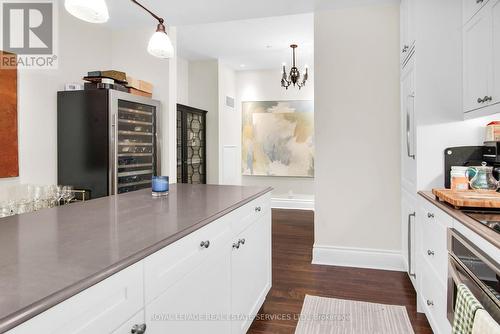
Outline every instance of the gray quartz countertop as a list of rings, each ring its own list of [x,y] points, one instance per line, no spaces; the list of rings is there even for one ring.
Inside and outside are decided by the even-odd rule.
[[[169,197],[157,199],[152,198],[150,189],[97,199],[82,203],[75,203],[65,206],[0,219],[0,334],[151,254],[252,200],[268,192],[271,188],[207,185],[193,185],[179,184],[171,185]]]
[[[500,248],[500,237],[498,233],[480,223],[459,210],[454,208],[450,205],[444,202],[439,201],[433,193],[429,191],[420,191],[419,195],[423,197],[451,216],[470,229],[488,241],[495,246]]]

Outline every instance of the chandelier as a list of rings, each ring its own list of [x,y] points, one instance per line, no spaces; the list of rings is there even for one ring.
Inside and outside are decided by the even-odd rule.
[[[295,44],[289,45],[292,49],[292,67],[287,77],[286,71],[285,64],[283,64],[283,70],[281,82],[281,86],[287,89],[291,85],[296,86],[300,89],[305,85],[308,78],[308,69],[305,65],[305,72],[300,82],[301,77],[300,73],[296,65],[295,54],[295,50],[298,46]]]

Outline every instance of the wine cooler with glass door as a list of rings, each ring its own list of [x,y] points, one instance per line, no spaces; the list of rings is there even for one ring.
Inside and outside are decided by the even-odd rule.
[[[160,102],[152,99],[114,90],[97,89],[95,90],[66,91],[58,92],[57,126],[58,158],[58,183],[72,185],[75,189],[84,190],[88,193],[91,199],[110,195],[123,193],[151,187],[152,175],[161,175],[160,156],[160,129],[159,125],[160,109]]]

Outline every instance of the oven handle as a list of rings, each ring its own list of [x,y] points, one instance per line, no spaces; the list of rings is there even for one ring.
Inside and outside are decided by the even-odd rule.
[[[458,270],[461,270],[466,277],[479,289],[479,291],[487,296],[500,308],[500,302],[497,298],[488,287],[469,270],[462,261],[453,254],[449,253],[449,260],[452,265],[449,267],[449,271],[450,275],[455,283],[456,284],[464,283],[459,276]],[[471,290],[471,285],[467,287]],[[455,269],[456,266],[459,269]],[[465,284],[466,286],[469,284]]]
[[[469,289],[474,290],[473,286],[470,285],[460,279],[459,275],[461,274],[469,281],[474,285],[479,293],[484,295],[488,297],[496,306],[500,308],[500,301],[485,284],[473,273],[467,267],[458,257],[451,253],[449,253],[449,260],[451,264],[448,271],[451,277],[456,284],[464,283]]]
[[[461,266],[461,264],[456,261],[454,257],[450,254],[449,255],[449,260],[451,263],[451,265],[449,267],[449,272],[452,279],[454,281],[456,285],[462,284],[463,282],[460,278],[457,271],[456,266]]]
[[[500,264],[493,259],[473,244],[460,233],[454,229],[449,229],[448,242],[448,249],[449,253],[453,255],[452,243],[452,239],[455,238],[461,243],[470,251],[475,255],[498,275],[500,276]],[[455,259],[462,267],[466,268],[465,264],[461,263],[463,262],[455,256],[453,256]],[[466,271],[471,274],[468,270]]]

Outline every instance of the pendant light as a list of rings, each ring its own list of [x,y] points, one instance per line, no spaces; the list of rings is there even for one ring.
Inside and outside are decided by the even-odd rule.
[[[105,23],[109,18],[108,9],[105,0],[65,0],[65,7],[68,12],[79,19],[92,23]],[[174,56],[174,49],[171,41],[168,35],[167,35],[164,23],[164,19],[158,16],[141,4],[136,0],[129,0],[132,2],[142,8],[157,20],[158,20],[158,24],[156,30],[149,40],[147,51],[152,55],[159,58],[170,58]]]
[[[65,9],[71,14],[81,20],[92,23],[103,23],[108,21],[109,17],[108,9],[105,0],[65,0]]]
[[[149,41],[147,49],[150,54],[156,57],[161,58],[170,58],[174,56],[174,49],[170,39],[166,33],[162,18],[158,24],[156,32],[152,35]]]

